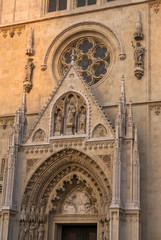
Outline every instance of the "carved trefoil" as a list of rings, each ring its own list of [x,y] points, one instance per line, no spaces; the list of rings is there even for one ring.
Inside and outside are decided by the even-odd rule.
[[[56,103],[53,109],[52,118],[53,119],[52,124],[53,133],[51,133],[55,136],[65,135],[84,134],[86,133],[86,129],[87,111],[87,107],[85,101],[82,96],[73,92],[70,92],[70,93],[63,95]]]

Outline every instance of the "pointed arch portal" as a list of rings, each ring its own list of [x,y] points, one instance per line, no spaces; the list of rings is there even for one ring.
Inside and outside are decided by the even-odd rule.
[[[101,219],[106,219],[111,201],[111,187],[107,178],[96,162],[83,153],[73,149],[64,149],[47,159],[35,172],[30,179],[27,185],[23,196],[20,220],[20,225],[27,227],[29,230],[29,234],[36,224],[38,225],[36,235],[40,234],[40,231],[42,230],[45,235],[45,239],[49,239],[62,240],[63,232],[67,230],[66,224],[73,224],[77,223],[79,226],[74,225],[74,229],[77,229],[75,234],[78,234],[80,228],[80,224],[86,224],[86,232],[89,226],[89,231],[94,237],[97,231],[97,226]],[[42,225],[44,229],[41,229]]]

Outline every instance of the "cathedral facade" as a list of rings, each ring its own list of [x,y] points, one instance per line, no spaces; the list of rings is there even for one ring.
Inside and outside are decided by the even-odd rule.
[[[29,0],[25,1],[17,0],[0,0],[0,49],[1,57],[0,71],[1,85],[0,135],[0,239],[7,240],[160,240],[161,232],[161,216],[160,209],[161,193],[160,189],[161,183],[161,98],[160,94],[161,86],[161,60],[160,42],[161,36],[161,0]]]

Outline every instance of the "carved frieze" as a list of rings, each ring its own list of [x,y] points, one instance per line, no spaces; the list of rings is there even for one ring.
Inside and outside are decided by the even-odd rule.
[[[8,127],[10,128],[14,127],[13,126],[14,119],[12,118],[2,118],[4,119],[0,119],[0,124],[4,130]]]
[[[22,32],[25,28],[25,26],[16,26],[18,27],[13,27],[3,28],[1,31],[1,33],[4,39],[5,38],[8,36],[12,38],[17,35],[19,36],[23,33]]]

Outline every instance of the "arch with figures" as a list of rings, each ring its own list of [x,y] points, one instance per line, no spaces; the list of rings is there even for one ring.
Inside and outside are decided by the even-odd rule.
[[[76,221],[80,228],[81,224],[96,226],[97,230],[97,239],[100,234],[105,234],[105,228],[107,228],[108,220],[108,213],[111,202],[111,196],[112,196],[110,183],[103,170],[95,161],[83,153],[73,149],[64,149],[50,157],[37,168],[28,183],[24,192],[22,200],[20,218],[20,222],[19,239],[23,239],[25,235],[26,239],[38,239],[47,240],[45,239],[63,240],[63,235],[62,231],[64,224],[74,224]]]

